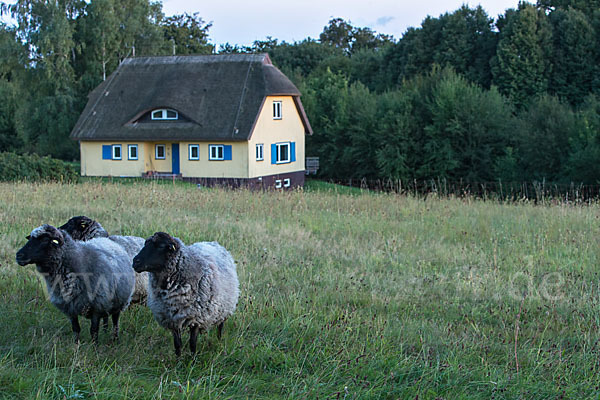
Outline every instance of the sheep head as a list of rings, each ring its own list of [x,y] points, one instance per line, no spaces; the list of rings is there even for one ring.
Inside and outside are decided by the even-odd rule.
[[[30,264],[44,264],[50,259],[59,253],[60,249],[64,244],[65,239],[62,232],[53,226],[46,224],[34,229],[27,237],[28,241],[16,254],[16,260],[18,264],[22,266]]]
[[[154,272],[158,272],[165,269],[173,255],[179,251],[180,247],[180,243],[168,234],[163,232],[156,232],[153,236],[147,239],[143,248],[133,259],[133,267],[136,272],[141,272],[145,271]]]
[[[87,240],[92,237],[96,236],[96,226],[99,225],[97,222],[86,216],[77,216],[72,218],[59,228],[65,231],[75,240]]]

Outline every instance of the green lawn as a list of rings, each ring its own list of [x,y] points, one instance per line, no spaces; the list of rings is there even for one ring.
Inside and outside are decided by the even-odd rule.
[[[424,199],[343,189],[312,183],[307,190],[284,193],[197,189],[195,185],[130,182],[126,185],[92,180],[75,185],[45,184],[0,184],[0,398],[111,399],[207,398],[290,399],[518,398],[598,398],[600,391],[600,291],[598,261],[600,206],[502,204],[464,199]],[[242,293],[236,314],[227,322],[221,342],[214,331],[200,338],[198,355],[192,358],[187,347],[179,360],[174,357],[171,335],[154,321],[148,308],[134,306],[122,315],[121,342],[112,344],[102,331],[97,349],[90,342],[88,321],[83,322],[82,344],[74,345],[67,318],[50,304],[34,266],[19,267],[13,259],[31,229],[43,223],[58,225],[81,213],[99,220],[110,233],[148,236],[161,229],[187,242],[217,240],[231,251],[237,261]]]

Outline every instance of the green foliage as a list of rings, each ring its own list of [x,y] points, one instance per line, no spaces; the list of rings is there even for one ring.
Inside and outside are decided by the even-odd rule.
[[[480,6],[472,9],[464,5],[453,13],[446,13],[437,18],[427,17],[419,28],[409,28],[403,37],[395,46],[390,48],[387,55],[387,67],[391,86],[401,83],[403,79],[407,79],[423,73],[429,71],[434,64],[444,67],[450,67],[470,80],[485,87],[489,87],[491,82],[490,59],[494,54],[496,42],[496,34],[492,31],[493,21]]]
[[[172,42],[175,47],[174,51],[176,55],[199,54],[209,54],[213,52],[213,46],[208,43],[208,31],[212,24],[210,23],[206,24],[197,12],[191,15],[186,13],[165,18],[161,24],[163,27],[166,42]]]
[[[522,111],[519,115],[516,139],[518,144],[519,157],[524,179],[529,181],[546,179],[551,182],[559,180],[563,166],[568,157],[569,137],[576,134],[576,116],[569,106],[561,102],[555,97],[545,95],[533,101],[526,111]]]
[[[519,3],[518,11],[509,11],[500,25],[500,32],[496,55],[492,60],[493,83],[498,86],[499,90],[511,100],[517,108],[525,107],[529,102],[547,91],[549,84],[549,77],[552,70],[551,57],[551,43],[552,30],[546,14],[529,3]]]
[[[20,155],[10,152],[0,153],[0,181],[20,181],[24,180],[33,182],[42,181],[77,182],[79,178],[79,171],[71,164],[55,159],[48,157],[41,157],[35,154],[28,154]]]
[[[570,8],[565,10],[559,9],[550,14],[550,19],[553,25],[553,35],[554,47],[552,74],[550,92],[568,101],[572,104],[580,104],[586,96],[594,91],[596,82],[591,78],[600,73],[600,69],[595,61],[599,56],[598,41],[594,29],[589,20],[583,12]]]

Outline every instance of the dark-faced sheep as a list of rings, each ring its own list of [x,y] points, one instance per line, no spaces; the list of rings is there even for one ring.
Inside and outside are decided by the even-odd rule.
[[[144,245],[144,239],[136,236],[109,235],[100,223],[86,216],[77,216],[72,218],[66,223],[58,228],[66,231],[74,240],[85,241],[100,237],[106,237],[122,246],[132,260],[135,255],[141,250]],[[131,303],[143,303],[147,300],[148,273],[135,273],[135,288],[131,299]]]
[[[106,238],[99,238],[86,242],[74,241],[67,233],[49,225],[42,225],[32,231],[27,238],[28,242],[16,253],[16,260],[19,265],[35,264],[39,273],[44,277],[51,303],[69,317],[76,340],[79,340],[80,328],[78,317],[82,316],[91,319],[90,333],[94,343],[98,343],[98,331],[100,319],[111,314],[114,328],[114,337],[118,339],[118,322],[120,314],[129,304],[135,280],[133,271],[128,263],[130,258],[122,247]]]
[[[133,261],[133,267],[137,272],[148,271],[150,275],[148,304],[159,324],[173,333],[175,352],[178,357],[181,353],[181,331],[186,328],[190,328],[190,351],[195,354],[198,334],[208,330],[214,326],[218,326],[218,335],[220,339],[225,320],[235,311],[239,295],[239,285],[235,263],[230,253],[216,242],[197,243],[187,246],[180,240],[162,232],[157,232],[151,238],[147,239],[143,248]]]

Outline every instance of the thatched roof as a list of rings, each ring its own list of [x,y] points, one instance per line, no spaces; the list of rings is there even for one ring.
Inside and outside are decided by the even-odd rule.
[[[71,138],[77,140],[216,140],[227,141],[248,140],[252,131],[265,97],[269,95],[289,95],[293,97],[307,134],[313,134],[299,98],[300,93],[290,80],[273,65],[267,54],[237,54],[232,55],[175,56],[167,57],[143,57],[126,59],[111,76],[90,93],[88,103],[71,133]],[[158,108],[169,108],[178,111],[181,118],[177,121],[151,121],[148,117],[148,112]]]

